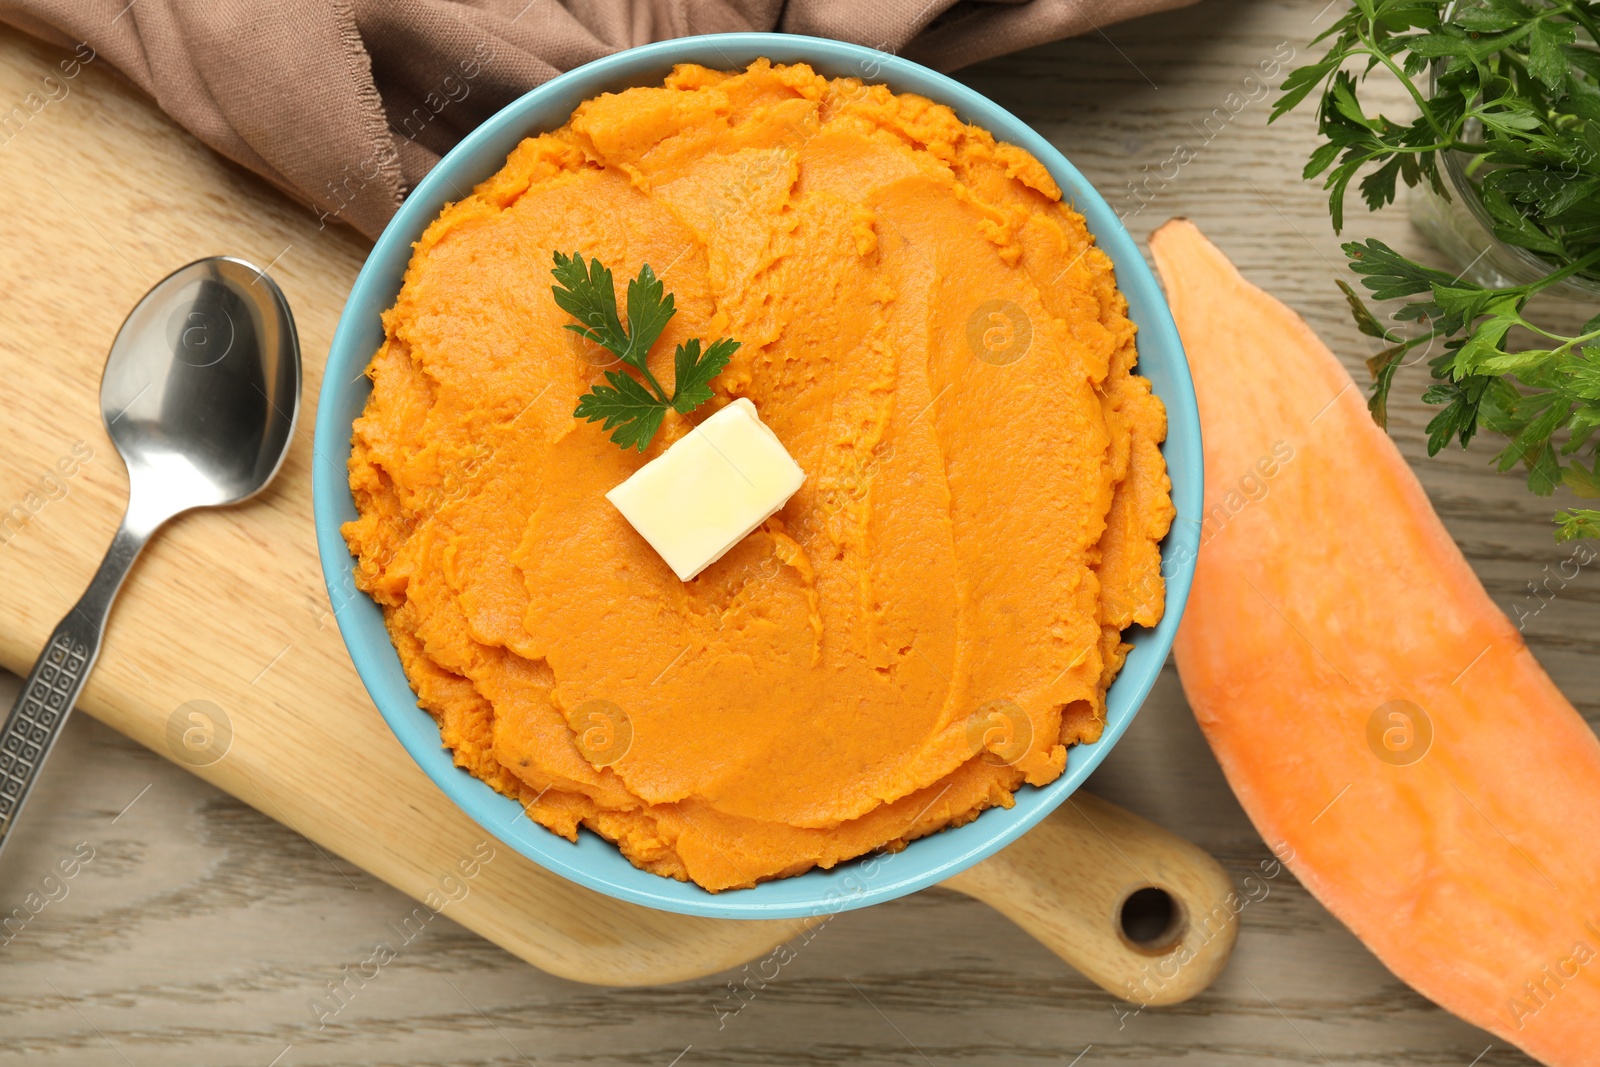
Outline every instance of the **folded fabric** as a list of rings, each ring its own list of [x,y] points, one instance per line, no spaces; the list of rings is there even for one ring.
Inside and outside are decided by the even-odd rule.
[[[755,30],[775,30],[848,40],[945,70],[1142,14],[1182,6],[1190,0],[795,0],[478,0],[287,0],[254,4],[241,0],[0,0],[0,20],[114,67],[205,143],[311,205],[325,224],[344,220],[371,238],[380,232],[407,192],[463,135],[520,94],[564,71],[622,49],[677,36]]]

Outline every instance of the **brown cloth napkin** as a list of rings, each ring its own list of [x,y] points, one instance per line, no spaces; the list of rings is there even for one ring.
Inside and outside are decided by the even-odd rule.
[[[945,70],[1141,14],[1182,6],[1192,0],[570,0],[277,0],[0,0],[0,19],[118,69],[203,142],[311,205],[323,222],[342,220],[375,238],[417,181],[466,133],[524,92],[562,72],[627,47],[684,35],[771,29],[861,43]]]

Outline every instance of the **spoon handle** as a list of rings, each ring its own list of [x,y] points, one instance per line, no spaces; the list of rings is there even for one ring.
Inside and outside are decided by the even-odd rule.
[[[110,607],[127,573],[152,532],[135,528],[125,518],[108,552],[81,599],[54,630],[44,650],[27,677],[0,733],[0,849],[4,848],[19,813],[99,654]]]

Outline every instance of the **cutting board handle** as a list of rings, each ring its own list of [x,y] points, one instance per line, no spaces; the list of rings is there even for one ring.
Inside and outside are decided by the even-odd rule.
[[[943,883],[999,910],[1080,972],[1111,993],[1140,1006],[1174,1004],[1207,989],[1228,960],[1238,933],[1240,900],[1227,873],[1215,859],[1195,845],[1115,805],[1079,791],[1030,832],[995,855]]]

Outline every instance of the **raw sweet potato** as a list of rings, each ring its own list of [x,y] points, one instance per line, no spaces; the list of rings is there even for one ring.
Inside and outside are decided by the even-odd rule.
[[[1371,421],[1352,378],[1297,314],[1245,280],[1192,223],[1175,219],[1150,239],[1195,379],[1205,441],[1207,493],[1205,526],[1192,595],[1175,650],[1185,692],[1232,786],[1257,828],[1309,890],[1402,979],[1441,1006],[1557,1067],[1600,1063],[1600,742],[1528,651],[1518,631],[1487,595],[1392,441]]]

